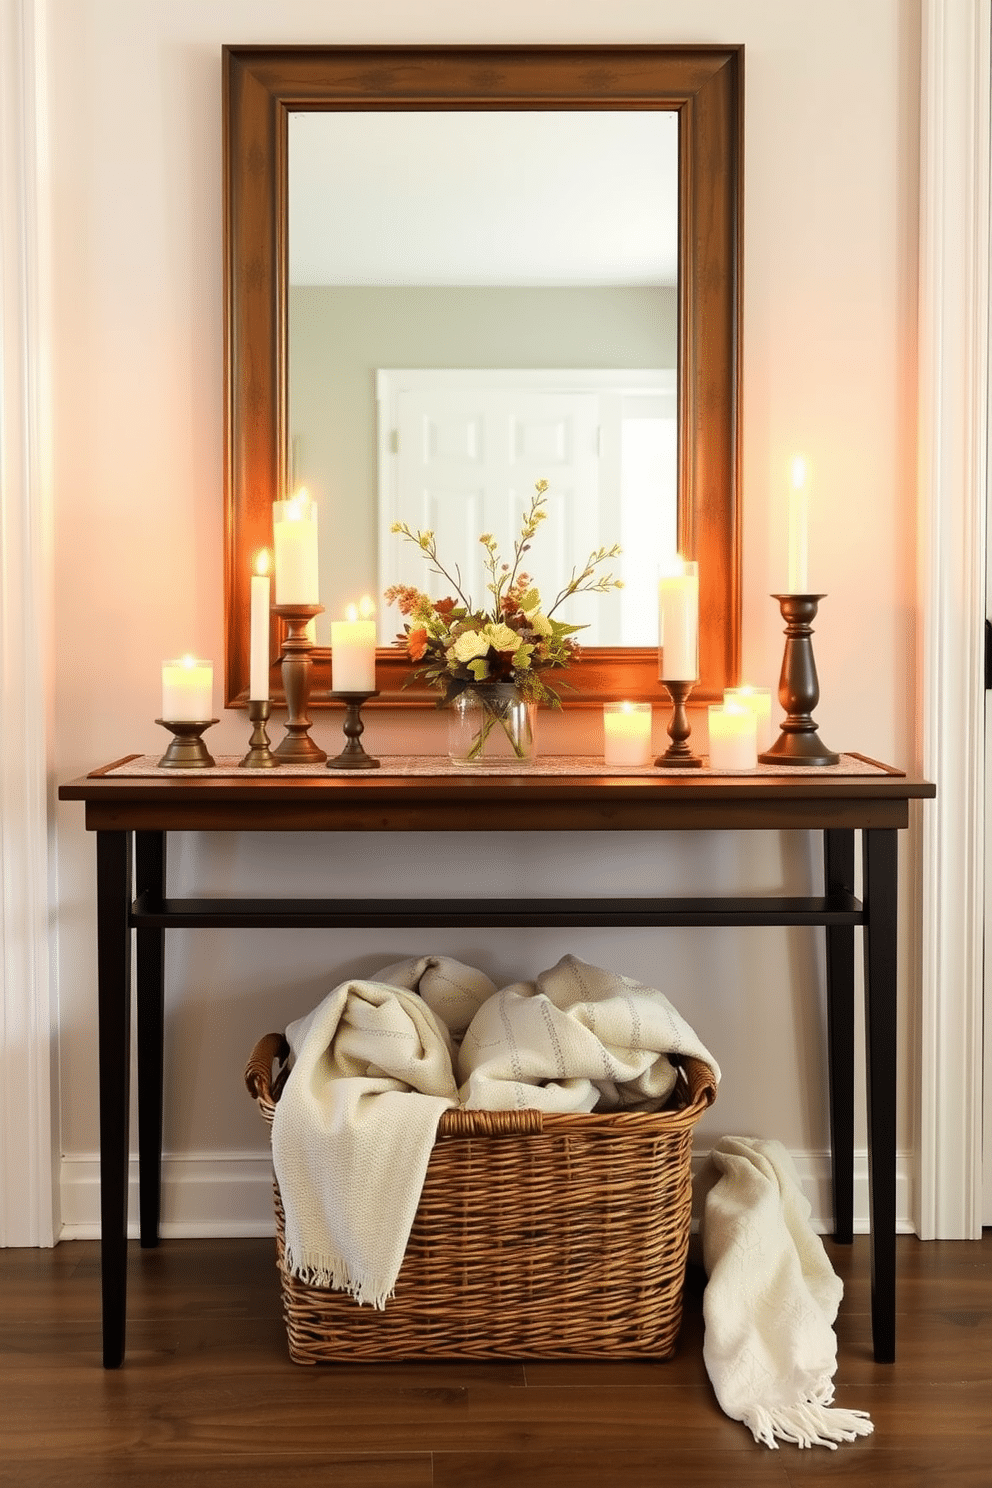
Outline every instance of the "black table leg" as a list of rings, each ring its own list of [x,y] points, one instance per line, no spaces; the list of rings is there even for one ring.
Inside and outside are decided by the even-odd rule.
[[[97,912],[101,1221],[101,1256],[104,1368],[118,1368],[124,1359],[126,1310],[131,1014],[131,959],[129,915],[131,902],[132,834],[123,830],[97,832]]]
[[[164,953],[165,931],[160,928],[139,927],[136,932],[137,1070],[140,1219],[141,1247],[152,1248],[159,1243],[163,1106]],[[159,905],[164,896],[166,877],[166,833],[138,831],[135,838],[135,896],[145,895],[148,905]]]
[[[875,1361],[891,1363],[895,1358],[895,1289],[897,1001],[896,971],[897,951],[897,834],[895,829],[870,829],[863,832],[863,871],[868,1140],[871,1242],[872,1323]]]
[[[834,1239],[849,1245],[853,1240],[854,1138],[854,973],[855,935],[854,926],[826,927],[827,1008],[831,1145],[834,1207]],[[824,831],[824,874],[826,895],[854,893],[854,829],[829,829]]]

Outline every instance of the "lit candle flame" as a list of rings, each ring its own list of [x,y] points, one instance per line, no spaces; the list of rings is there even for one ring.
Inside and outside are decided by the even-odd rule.
[[[306,514],[310,501],[309,493],[305,487],[301,487],[287,502],[285,515],[287,520],[294,521],[304,521]]]
[[[268,549],[263,549],[257,554],[255,562],[255,573],[259,576],[265,576],[269,573],[271,565],[271,556]]]
[[[791,479],[792,485],[795,490],[800,490],[805,486],[807,475],[807,465],[805,459],[801,456],[796,456],[793,460],[791,470]]]

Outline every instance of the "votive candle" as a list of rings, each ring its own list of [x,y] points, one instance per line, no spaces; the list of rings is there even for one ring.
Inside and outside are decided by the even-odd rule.
[[[258,701],[268,700],[270,695],[269,674],[269,656],[271,580],[269,575],[270,553],[263,549],[256,558],[255,571],[251,578],[250,631],[250,665],[249,700]]]
[[[162,662],[162,717],[164,721],[204,721],[212,719],[213,666],[211,661],[199,660],[188,654],[179,659]]]
[[[788,514],[789,549],[788,566],[788,593],[793,594],[804,594],[808,592],[809,581],[808,570],[808,544],[809,498],[806,461],[798,455],[792,462]]]
[[[772,731],[771,718],[771,690],[767,688],[757,688],[747,685],[726,689],[724,693],[724,703],[749,708],[756,716],[756,742],[758,754],[764,753],[770,747]]]
[[[317,505],[302,489],[292,499],[273,503],[273,532],[275,555],[275,604],[319,604]]]
[[[370,694],[375,691],[376,631],[372,601],[367,595],[357,606],[353,604],[346,606],[346,619],[331,622],[332,691]]]
[[[616,766],[650,764],[652,757],[651,739],[652,709],[649,703],[637,704],[626,702],[604,703],[603,713],[604,735],[604,759],[606,764]]]
[[[659,680],[697,681],[699,674],[699,595],[698,562],[685,560],[677,554],[675,559],[662,573],[659,579]]]
[[[711,705],[708,710],[709,722],[709,763],[711,769],[732,770],[753,770],[757,764],[756,729],[756,716],[750,709],[732,704]]]

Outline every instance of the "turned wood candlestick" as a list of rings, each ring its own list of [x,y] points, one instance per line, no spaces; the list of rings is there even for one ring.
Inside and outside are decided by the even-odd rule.
[[[250,746],[248,753],[240,760],[239,768],[260,769],[277,767],[280,762],[271,750],[266,724],[271,712],[270,700],[249,700],[248,715],[253,727],[249,742]]]
[[[272,607],[286,624],[286,634],[282,643],[282,674],[288,712],[285,737],[273,752],[279,761],[295,763],[320,763],[327,759],[326,752],[319,748],[309,736],[311,721],[308,715],[312,643],[306,633],[308,623],[323,611],[323,606],[307,604],[278,604]]]
[[[159,768],[191,769],[213,767],[215,762],[201,736],[206,729],[217,723],[218,718],[197,721],[155,719],[156,723],[174,735],[165,754],[158,762]]]
[[[779,602],[782,615],[786,622],[786,640],[778,693],[779,700],[786,713],[778,739],[759,758],[762,763],[786,766],[826,766],[838,764],[840,756],[826,748],[819,737],[811,712],[819,700],[819,689],[811,638],[819,602],[826,595],[794,594],[778,594],[771,596]]]
[[[364,730],[361,714],[361,706],[372,697],[378,696],[377,692],[333,692],[329,695],[336,700],[341,700],[345,705],[345,717],[343,723],[343,731],[348,741],[342,753],[327,759],[327,767],[337,769],[372,769],[380,767],[380,761],[366,752],[360,741],[360,737]]]
[[[655,767],[701,768],[703,760],[691,751],[687,742],[691,734],[691,728],[686,707],[686,702],[696,681],[680,681],[664,679],[662,685],[666,688],[673,703],[673,714],[667,730],[672,742],[667,751],[655,760]]]

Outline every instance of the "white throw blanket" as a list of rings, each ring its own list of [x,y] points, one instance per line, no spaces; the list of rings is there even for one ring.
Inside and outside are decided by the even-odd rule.
[[[381,1308],[394,1290],[442,1113],[459,1100],[476,1109],[539,1108],[550,1112],[630,1107],[648,1110],[664,1105],[678,1074],[668,1055],[697,1055],[717,1072],[715,1061],[661,993],[568,956],[534,982],[499,991],[483,973],[446,957],[426,957],[385,967],[373,980],[347,982],[334,989],[311,1014],[286,1029],[292,1067],[275,1110],[272,1131],[273,1161],[285,1212],[285,1262],[305,1283],[350,1291],[359,1300]]]
[[[805,1447],[821,1444],[832,1448],[873,1432],[866,1413],[832,1407],[837,1359],[833,1325],[844,1289],[809,1221],[811,1209],[800,1188],[793,1162],[780,1142],[726,1136],[714,1147],[699,1182],[705,1194],[701,1224],[704,1261],[708,1279],[704,1295],[704,1360],[719,1403],[726,1414],[748,1426],[756,1440],[774,1449],[779,1439]]]
[[[272,1128],[273,1161],[285,1212],[285,1259],[288,1270],[309,1284],[348,1290],[359,1300],[381,1308],[394,1287],[416,1211],[440,1117],[457,1099],[448,1031],[416,993],[373,981],[352,981],[335,988],[310,1015],[286,1029],[294,1062],[276,1108]]]
[[[624,1109],[655,1110],[663,1106],[675,1086],[678,1071],[669,1056],[694,1056],[706,1062],[719,1080],[717,1062],[663,994],[619,974],[584,963],[567,955],[532,983],[516,983],[481,1005],[465,1035],[458,1057],[459,1094],[465,1107],[477,1109],[540,1109],[551,1113]]]

